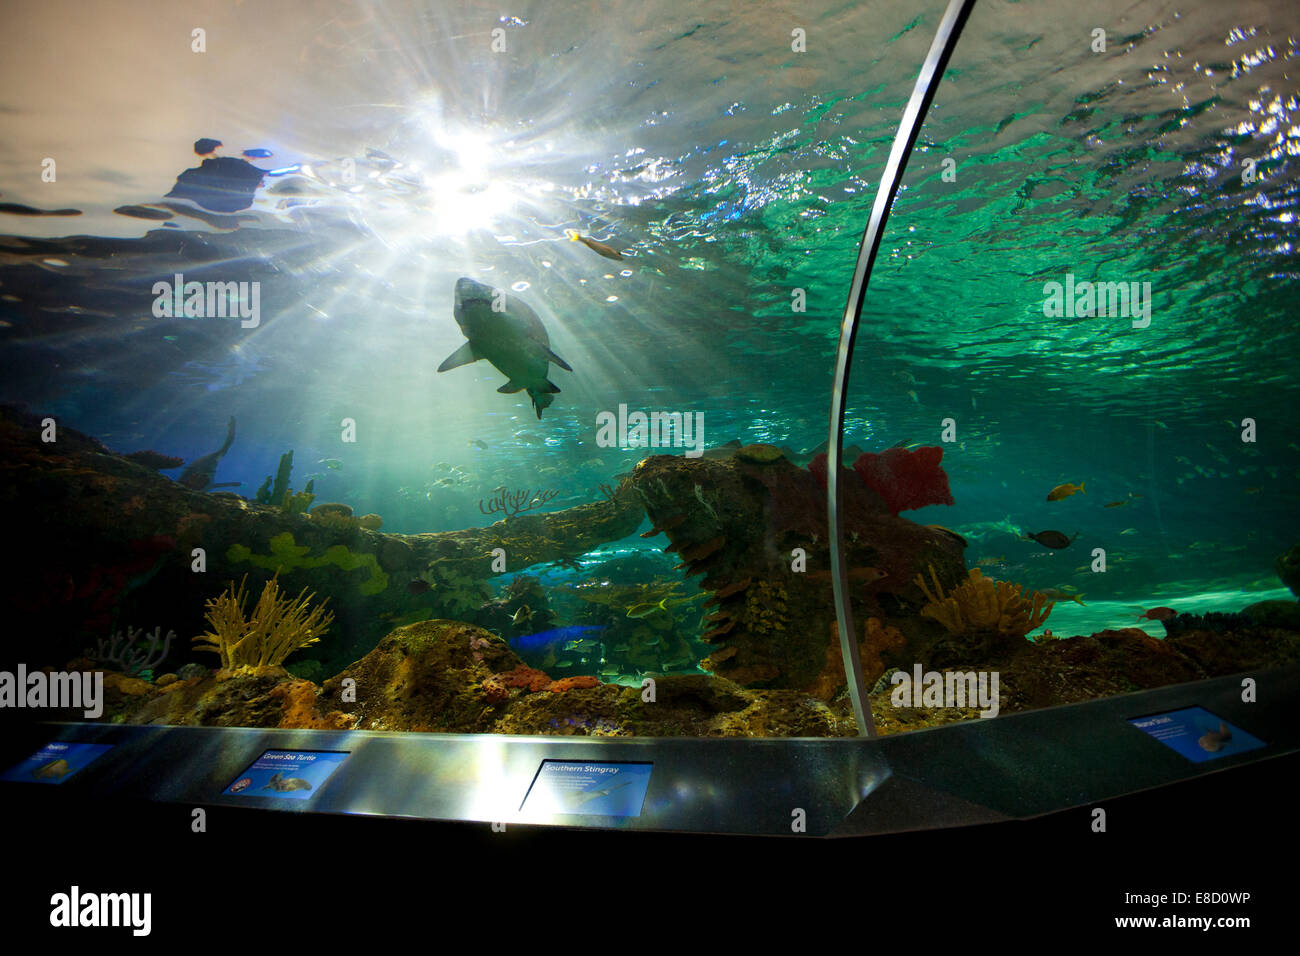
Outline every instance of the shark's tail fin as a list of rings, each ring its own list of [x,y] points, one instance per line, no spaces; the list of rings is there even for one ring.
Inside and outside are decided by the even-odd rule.
[[[224,455],[231,446],[235,437],[236,419],[232,416],[229,421],[227,436],[223,445],[218,454]]]

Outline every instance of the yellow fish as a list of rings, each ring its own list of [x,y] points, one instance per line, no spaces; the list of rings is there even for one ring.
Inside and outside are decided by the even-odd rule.
[[[580,242],[596,253],[606,258],[621,261],[625,258],[616,250],[610,246],[588,236],[584,236],[573,230],[566,230],[570,240]]]
[[[1125,506],[1128,502],[1125,500],[1119,500],[1107,503],[1103,506],[1106,508],[1113,508]]]
[[[1086,606],[1082,599],[1083,595],[1070,593],[1063,589],[1051,588],[1038,589],[1039,592],[1053,601],[1073,601],[1083,606]]]
[[[1055,501],[1064,499],[1076,493],[1085,493],[1084,482],[1077,485],[1070,483],[1061,484],[1052,489],[1047,496],[1047,501]]]
[[[667,598],[665,598],[657,603],[646,603],[638,604],[628,608],[626,615],[629,618],[643,618],[660,610],[667,610],[666,604]]]

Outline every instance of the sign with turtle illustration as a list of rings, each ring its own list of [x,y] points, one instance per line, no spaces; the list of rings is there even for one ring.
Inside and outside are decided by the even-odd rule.
[[[348,756],[348,752],[267,750],[223,791],[223,795],[232,795],[297,799],[308,799],[314,795]]]

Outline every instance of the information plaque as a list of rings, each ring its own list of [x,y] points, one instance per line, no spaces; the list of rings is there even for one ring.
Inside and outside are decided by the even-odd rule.
[[[111,749],[113,745],[71,742],[50,742],[35,754],[1,775],[0,780],[54,784],[63,783],[107,751]]]
[[[606,816],[640,816],[653,767],[650,762],[600,762],[553,760],[543,760],[520,809],[529,813],[601,815]]]
[[[312,797],[345,759],[350,755],[346,752],[268,750],[223,791],[223,795],[269,797],[306,800]]]
[[[1130,723],[1193,762],[1203,762],[1237,754],[1263,747],[1265,743],[1236,726],[1225,721],[1200,707],[1189,707],[1169,712],[1130,719]]]

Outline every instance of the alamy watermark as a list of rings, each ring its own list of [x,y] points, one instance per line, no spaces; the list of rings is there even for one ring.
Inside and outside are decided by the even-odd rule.
[[[891,696],[891,704],[895,707],[979,707],[983,718],[996,717],[999,711],[999,671],[946,672],[924,671],[918,662],[910,673],[900,669],[889,678],[894,686]]]
[[[36,670],[29,673],[24,664],[19,664],[16,672],[0,671],[0,707],[72,709],[82,709],[86,719],[99,718],[103,712],[103,688],[104,676],[102,672],[48,672]]]
[[[256,328],[260,323],[260,281],[220,282],[184,281],[183,274],[176,273],[173,281],[161,280],[152,287],[154,298],[152,313],[157,318],[213,318],[240,317],[242,328]]]
[[[1073,273],[1068,273],[1064,284],[1051,280],[1043,285],[1044,302],[1043,313],[1048,318],[1103,317],[1131,317],[1133,328],[1146,328],[1150,325],[1152,291],[1151,282],[1092,282],[1087,280],[1077,281]]]
[[[625,448],[646,447],[655,448],[686,447],[685,458],[699,458],[704,452],[704,416],[702,412],[656,412],[628,411],[627,404],[620,404],[617,415],[610,411],[599,412],[596,417],[597,430],[596,445],[603,448],[620,447]]]

